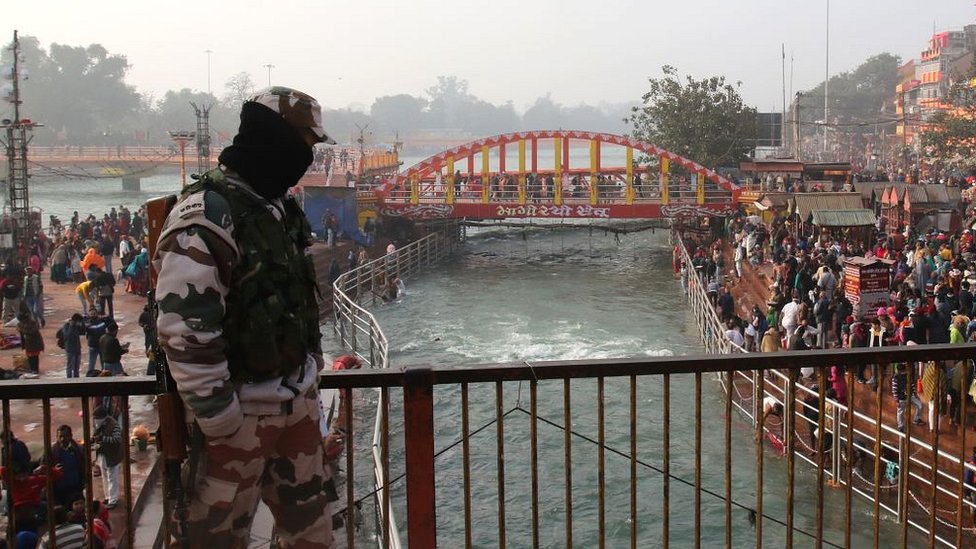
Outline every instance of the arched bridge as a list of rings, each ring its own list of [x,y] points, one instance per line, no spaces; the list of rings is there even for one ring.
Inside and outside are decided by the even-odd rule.
[[[557,130],[509,133],[477,140],[431,156],[379,185],[376,190],[381,215],[417,219],[454,218],[484,219],[517,218],[679,218],[730,214],[741,189],[722,175],[691,160],[646,142],[607,133]]]

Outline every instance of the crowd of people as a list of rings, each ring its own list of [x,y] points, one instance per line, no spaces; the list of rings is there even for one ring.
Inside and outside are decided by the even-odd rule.
[[[93,214],[81,219],[76,212],[66,225],[53,216],[47,231],[38,231],[25,265],[9,258],[0,269],[0,294],[3,324],[18,331],[28,374],[39,374],[40,355],[46,348],[40,329],[48,324],[44,312],[44,284],[74,284],[80,306],[56,331],[56,344],[65,354],[65,377],[123,375],[122,357],[129,347],[119,341],[113,298],[118,284],[124,280],[125,290],[143,297],[147,289],[148,253],[144,246],[145,211],[131,212],[123,206],[106,213],[100,221]],[[58,547],[82,547],[90,537],[94,547],[110,546],[109,511],[118,504],[122,445],[126,443],[118,418],[123,411],[119,399],[95,396],[91,439],[79,444],[68,425],[59,425],[51,451],[51,464],[32,459],[27,446],[10,431],[0,434],[4,446],[10,448],[13,458],[0,469],[0,479],[13,490],[13,501],[3,504],[16,523],[15,547],[47,547],[50,543],[46,527],[49,515],[53,517]],[[95,449],[95,475],[102,477],[102,500],[85,493],[84,484],[87,474],[83,447]],[[88,347],[87,367],[82,371],[82,338]],[[88,532],[87,500],[92,500],[92,532]],[[46,476],[53,476],[54,494],[46,493]],[[144,330],[148,330],[148,319],[139,318]]]
[[[0,272],[0,293],[3,297],[4,321],[15,316],[30,374],[38,374],[39,354],[46,348],[39,329],[46,325],[43,303],[44,279],[41,275],[46,268],[49,272],[48,280],[54,284],[73,284],[80,308],[66,320],[56,333],[57,346],[65,351],[65,373],[68,378],[80,377],[81,339],[85,339],[88,350],[87,376],[122,374],[121,355],[129,350],[118,342],[114,302],[117,286],[124,281],[124,291],[143,297],[148,290],[148,250],[145,246],[145,212],[141,209],[133,213],[124,206],[112,209],[99,220],[93,214],[81,219],[76,211],[66,225],[53,216],[47,232],[40,232],[35,240],[26,266],[20,266],[14,261],[8,261]]]
[[[930,229],[920,233],[908,226],[897,232],[887,232],[880,223],[871,237],[860,241],[852,231],[812,233],[808,226],[797,228],[792,220],[779,218],[768,224],[741,214],[727,219],[725,237],[694,244],[691,266],[682,266],[684,284],[692,273],[703,281],[731,340],[748,352],[912,345],[931,343],[960,343],[972,340],[976,329],[976,303],[970,278],[976,275],[976,239],[970,229],[949,232]],[[964,420],[959,414],[961,400],[972,396],[959,392],[961,387],[968,388],[974,377],[973,366],[968,361],[950,362],[934,361],[915,365],[912,377],[920,383],[908,385],[903,372],[867,366],[855,371],[856,382],[873,386],[887,382],[899,407],[898,428],[904,428],[904,409],[910,402],[917,406],[922,399],[928,405],[928,429],[936,430],[942,417],[955,426]],[[855,307],[845,292],[844,260],[855,257],[884,259],[890,266],[889,280],[891,290],[883,307]],[[764,307],[756,303],[746,315],[737,310],[731,289],[743,276],[746,268],[765,274],[771,296]],[[843,402],[846,394],[844,368],[837,366],[831,374],[832,387]]]
[[[880,347],[974,342],[976,323],[976,236],[970,228],[946,232],[932,228],[918,232],[912,225],[890,230],[881,219],[871,231],[814,229],[808,225],[797,226],[796,219],[777,217],[771,223],[740,213],[728,218],[724,227],[709,237],[690,236],[691,265],[675,262],[686,290],[691,276],[699,278],[726,329],[726,337],[747,352],[799,351],[830,348]],[[972,360],[958,361],[928,361],[906,364],[860,366],[852,373],[856,382],[876,389],[880,383],[896,408],[897,429],[904,430],[909,421],[932,433],[948,423],[952,432],[975,424],[961,414],[963,400],[970,411],[976,410],[976,374]],[[882,303],[854,304],[845,290],[845,261],[853,258],[880,259],[888,268],[889,291]],[[748,275],[747,270],[758,276],[752,279],[768,285],[769,297],[765,304],[737,308],[734,288]],[[844,366],[829,366],[826,394],[830,400],[846,404],[848,396],[847,378]],[[819,389],[814,368],[803,368],[799,380],[815,392]],[[764,405],[763,422],[770,415],[782,415],[782,405],[772,397]],[[976,504],[976,482],[973,474],[967,474],[967,497]],[[814,425],[817,421],[816,394],[803,413]],[[815,432],[810,428],[810,448],[817,448]],[[971,461],[976,465],[976,447]],[[829,435],[823,447],[830,447]]]
[[[50,515],[55,526],[54,536],[59,547],[89,547],[101,549],[112,547],[110,512],[118,503],[118,472],[121,462],[123,438],[118,423],[99,405],[94,412],[95,425],[90,443],[82,446],[74,437],[71,427],[63,424],[57,428],[57,438],[50,446],[50,462],[33,459],[26,443],[16,437],[11,429],[0,434],[4,455],[9,451],[11,456],[10,464],[0,467],[0,476],[12,495],[12,501],[4,501],[6,515],[13,518],[15,525],[12,547],[19,548],[51,547],[51,536],[46,526]],[[86,498],[85,481],[88,475],[84,449],[86,445],[95,448],[98,468],[93,472],[102,478],[104,499]],[[52,479],[53,491],[49,494],[46,490],[48,474]]]

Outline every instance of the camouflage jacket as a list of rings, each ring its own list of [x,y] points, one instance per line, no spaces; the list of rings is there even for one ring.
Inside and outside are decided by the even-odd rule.
[[[282,376],[260,379],[243,379],[233,371],[227,359],[235,353],[227,345],[233,334],[226,333],[228,298],[236,283],[235,270],[242,261],[229,201],[216,192],[200,191],[184,196],[172,209],[163,226],[153,263],[159,274],[156,289],[159,311],[157,329],[160,343],[168,358],[171,372],[186,406],[189,418],[195,418],[202,431],[209,436],[223,436],[235,433],[243,420],[243,414],[280,414],[283,403],[303,394],[317,384],[319,371],[324,363],[316,344],[302,360],[299,369]],[[284,209],[280,201],[268,202],[258,196],[236,174],[225,172],[226,181],[261,201],[269,212],[280,220]]]

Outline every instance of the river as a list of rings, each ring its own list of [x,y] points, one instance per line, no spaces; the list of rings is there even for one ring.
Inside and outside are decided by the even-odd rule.
[[[431,272],[408,280],[404,297],[374,310],[391,342],[391,364],[456,364],[683,355],[703,352],[679,283],[672,277],[667,233],[644,232],[616,237],[597,229],[538,229],[483,230],[469,239],[457,258]],[[506,529],[512,547],[526,547],[530,540],[529,423],[528,385],[505,384],[503,412],[516,411],[505,417]],[[677,375],[671,382],[671,449],[671,541],[680,548],[693,543],[694,493],[682,480],[694,482],[694,377]],[[629,459],[611,451],[629,452],[629,387],[626,379],[607,379],[605,388],[606,430],[607,541],[610,548],[629,544]],[[545,547],[565,545],[563,435],[560,428],[539,424],[541,538]],[[497,546],[498,535],[495,427],[491,426],[472,438],[473,538],[476,547]],[[594,444],[573,438],[574,546],[597,546],[597,453]],[[439,544],[451,547],[463,543],[462,466],[460,445],[436,457]],[[724,494],[724,392],[715,378],[706,376],[703,391],[703,487],[717,494]],[[658,377],[638,380],[638,459],[661,466],[662,384]],[[661,474],[651,468],[638,466],[638,547],[661,545]],[[733,421],[733,500],[749,508],[754,507],[754,447],[749,423],[737,416]],[[435,391],[436,451],[446,448],[460,438],[460,389],[440,386]],[[579,434],[596,439],[596,381],[580,380],[572,382],[572,429]],[[786,460],[767,452],[765,475],[765,514],[785,521]],[[797,464],[796,528],[813,533],[815,512],[815,471],[804,464]],[[703,546],[724,545],[724,500],[703,493]],[[494,384],[471,387],[471,430],[495,419]],[[562,382],[541,382],[539,389],[539,414],[562,426]],[[843,543],[843,493],[827,489],[825,536],[836,544]],[[755,546],[755,536],[746,509],[733,507],[733,546]],[[871,507],[855,500],[853,545],[870,545]],[[786,530],[769,519],[764,521],[764,545],[783,546]],[[893,516],[883,517],[882,544],[897,542],[899,532]],[[393,476],[402,473],[399,446],[393,456]],[[795,531],[798,546],[812,545],[812,539]],[[406,518],[400,485],[398,517]],[[395,432],[392,439],[402,441],[402,432]]]

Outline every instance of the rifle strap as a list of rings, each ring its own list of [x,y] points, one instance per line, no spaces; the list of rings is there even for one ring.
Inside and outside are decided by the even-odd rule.
[[[187,478],[184,484],[187,500],[192,500],[196,491],[197,483],[197,476],[201,462],[204,457],[205,441],[205,437],[202,431],[195,420],[193,423],[188,425],[189,439],[189,453],[187,467]]]

